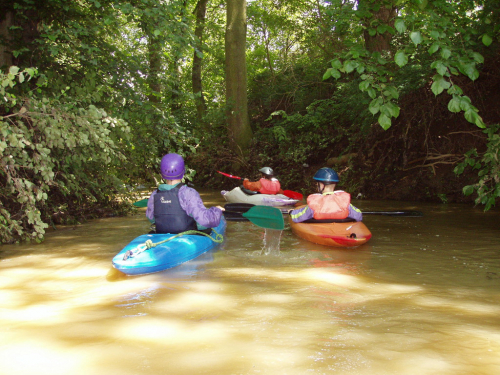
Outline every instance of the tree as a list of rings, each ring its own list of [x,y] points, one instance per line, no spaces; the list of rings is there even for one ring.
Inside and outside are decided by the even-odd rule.
[[[193,57],[192,80],[193,93],[195,96],[197,114],[197,118],[200,123],[203,123],[203,118],[206,111],[206,107],[205,98],[203,93],[202,76],[203,38],[206,14],[206,9],[208,0],[199,0],[195,9],[196,23],[195,34],[196,42]]]
[[[233,152],[241,157],[245,156],[248,150],[252,136],[252,131],[250,127],[248,119],[247,98],[246,43],[246,0],[227,0],[227,7],[225,43],[226,97],[228,132]]]

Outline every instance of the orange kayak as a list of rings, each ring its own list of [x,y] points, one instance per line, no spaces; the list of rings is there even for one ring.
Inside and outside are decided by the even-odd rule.
[[[294,223],[290,216],[289,221],[293,233],[302,238],[311,242],[327,246],[344,247],[357,247],[367,242],[373,235],[363,222],[344,222],[322,223]]]

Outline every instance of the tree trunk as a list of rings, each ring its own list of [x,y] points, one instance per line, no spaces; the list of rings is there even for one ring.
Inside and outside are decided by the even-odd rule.
[[[149,69],[149,73],[147,79],[148,84],[150,92],[148,94],[148,98],[151,103],[161,103],[162,87],[159,77],[162,69],[161,49],[161,45],[158,39],[149,33],[148,38],[148,51]]]
[[[197,113],[197,119],[204,128],[205,126],[203,119],[206,111],[206,105],[203,93],[202,80],[202,57],[200,56],[203,44],[203,36],[205,23],[207,0],[199,0],[195,9],[196,21],[195,34],[198,51],[194,51],[192,74],[192,86],[195,97],[195,101]]]
[[[238,155],[243,157],[247,154],[252,136],[252,131],[250,127],[248,119],[247,98],[246,43],[246,0],[227,0],[227,7],[226,29],[225,40],[225,61],[226,83],[226,100],[228,132],[232,150]]]
[[[181,73],[180,68],[183,56],[184,56],[184,50],[185,46],[181,43],[172,45],[172,58],[170,62],[170,73],[172,84],[170,100],[170,104],[171,112],[175,117],[178,111],[179,112],[182,107],[181,96]],[[179,18],[184,22],[186,22],[185,16],[187,7],[187,1],[183,0],[181,4],[179,11]],[[185,36],[185,30],[181,30],[182,36]]]
[[[386,25],[394,27],[394,19],[396,15],[396,8],[393,1],[389,0],[359,0],[359,10],[366,10],[374,14],[370,19],[363,19],[363,23],[366,28],[364,31],[365,46],[368,51],[373,52],[381,52],[390,50],[390,43],[393,35],[388,32],[379,33],[378,30],[374,35],[370,35],[370,29],[377,30],[377,26],[382,25]],[[377,20],[378,22],[373,23],[373,20]]]
[[[0,40],[5,40],[7,45],[10,38],[9,35],[9,27],[12,26],[12,12],[8,11],[4,16],[0,22]],[[8,47],[4,44],[0,44],[0,69],[10,67],[12,64],[12,54]]]

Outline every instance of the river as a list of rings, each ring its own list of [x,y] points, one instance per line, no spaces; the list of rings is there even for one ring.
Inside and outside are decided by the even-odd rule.
[[[368,243],[356,249],[336,249],[314,244],[293,236],[287,224],[280,237],[279,248],[269,251],[264,247],[265,230],[247,222],[229,222],[225,243],[215,250],[171,270],[143,276],[128,277],[113,269],[110,261],[130,240],[150,230],[142,208],[135,216],[94,220],[77,226],[61,227],[49,233],[42,244],[4,245],[0,247],[0,375],[40,375],[217,374],[256,374],[443,375],[500,374],[500,214],[498,210],[484,213],[482,209],[463,205],[444,205],[403,202],[380,202],[360,200],[354,204],[364,211],[393,210],[420,210],[424,217],[395,217],[366,215],[364,221],[374,236]],[[225,203],[217,192],[203,191],[202,196],[207,206]]]

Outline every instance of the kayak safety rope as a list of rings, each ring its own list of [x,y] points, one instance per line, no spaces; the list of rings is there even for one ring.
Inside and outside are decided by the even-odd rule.
[[[167,242],[175,238],[185,235],[193,234],[196,235],[203,235],[209,238],[216,243],[222,243],[224,239],[223,235],[218,233],[215,229],[212,229],[216,237],[213,237],[209,234],[200,231],[194,230],[185,231],[175,235],[157,243],[153,243],[149,238],[145,243],[136,247],[136,251],[128,250],[124,255],[123,260],[126,260],[135,256],[145,251]]]

